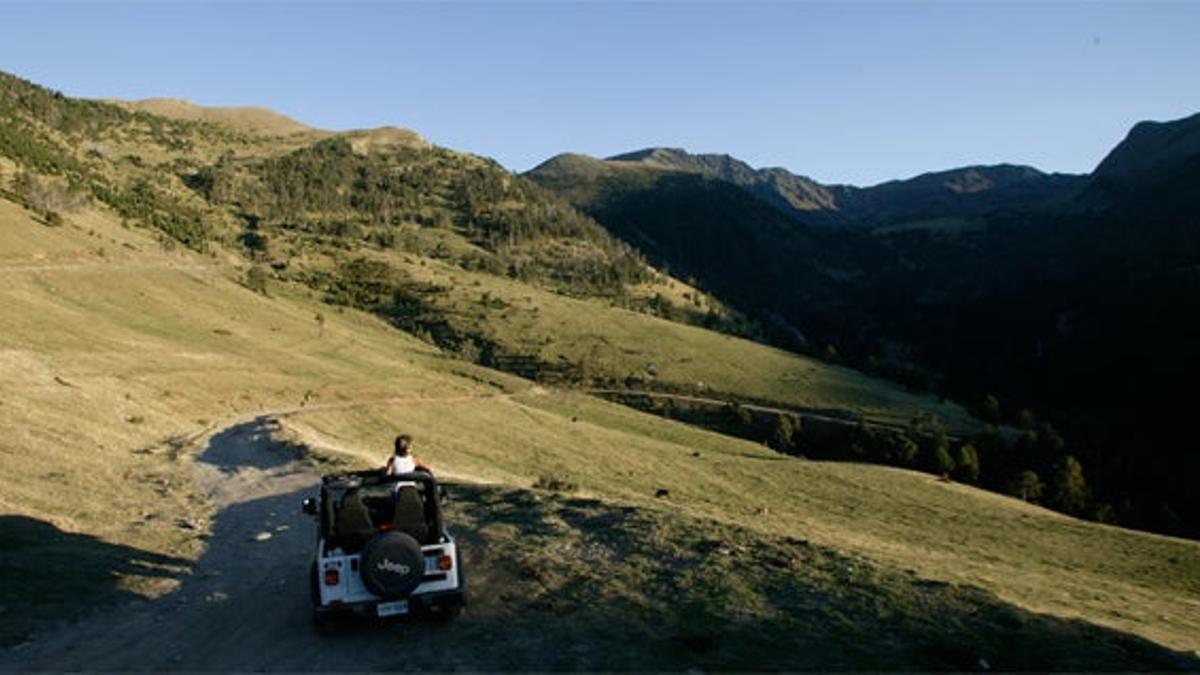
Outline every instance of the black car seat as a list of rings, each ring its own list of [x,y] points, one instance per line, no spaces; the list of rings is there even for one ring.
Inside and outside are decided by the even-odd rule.
[[[369,539],[376,533],[368,510],[357,489],[351,489],[342,497],[338,511],[336,525],[336,530],[338,545],[347,553],[359,552]]]
[[[417,487],[413,485],[401,485],[397,487],[395,498],[395,511],[392,522],[392,530],[407,533],[422,544],[429,544],[430,529],[427,521],[424,503]]]

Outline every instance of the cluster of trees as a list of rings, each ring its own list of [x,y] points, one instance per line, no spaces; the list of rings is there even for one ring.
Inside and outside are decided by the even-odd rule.
[[[717,415],[705,418],[689,414],[688,420],[763,443],[782,453],[836,461],[863,461],[919,470],[1024,499],[1068,514],[1111,522],[1119,516],[1115,508],[1094,498],[1080,459],[1069,451],[1055,428],[1046,422],[1026,430],[1010,440],[994,425],[972,438],[954,438],[935,416],[924,414],[914,417],[903,430],[868,424],[860,418],[857,422],[813,419],[806,422],[797,414],[760,412],[732,402]],[[672,408],[676,417],[684,415],[676,406]],[[662,413],[661,405],[647,408]]]
[[[18,118],[11,115],[0,104],[0,155],[8,157],[25,167],[42,173],[58,175],[71,173],[77,175],[81,173],[81,168],[75,159],[56,145],[40,137]]]
[[[371,312],[389,321],[392,325],[444,350],[457,358],[544,382],[573,385],[585,383],[611,382],[612,375],[599,365],[603,358],[595,353],[579,361],[558,360],[552,363],[542,359],[535,350],[522,352],[523,346],[500,342],[487,335],[486,326],[451,317],[454,313],[443,310],[429,297],[446,292],[444,287],[415,281],[383,260],[362,256],[344,259],[331,269],[298,273],[298,279],[324,292],[323,301],[336,306],[346,306]],[[244,280],[245,286],[266,293],[266,271],[261,266],[251,267]],[[478,299],[479,307],[500,312],[510,306],[503,300],[484,291]]]
[[[526,179],[509,174],[495,163],[437,148],[400,148],[384,153],[357,153],[346,138],[331,138],[282,156],[258,161],[240,161],[228,156],[185,177],[186,183],[213,204],[231,206],[256,218],[255,236],[268,236],[271,231],[302,233],[324,246],[349,248],[364,243],[385,248],[421,248],[421,239],[404,234],[405,227],[441,228],[457,232],[487,253],[466,253],[457,262],[465,268],[493,272],[587,294],[619,294],[626,285],[646,280],[650,272],[638,252],[609,236],[604,229],[559,198]]]
[[[1,117],[24,117],[32,119],[62,133],[92,133],[128,121],[134,114],[119,107],[97,101],[66,97],[62,93],[39,86],[12,75],[0,71],[0,109]]]
[[[205,251],[216,232],[201,213],[182,204],[179,200],[145,180],[137,180],[125,188],[104,182],[93,183],[93,193],[102,201],[106,203],[124,218],[131,219],[158,230],[175,241],[197,251]]]
[[[764,333],[760,324],[737,311],[725,309],[720,311],[710,303],[708,306],[694,300],[691,304],[677,304],[660,292],[648,297],[628,297],[620,299],[620,306],[679,323],[684,323],[753,340],[762,341]],[[701,297],[698,291],[695,298]]]
[[[324,301],[335,306],[347,306],[373,313],[387,320],[396,327],[467,360],[482,362],[491,358],[496,346],[484,337],[459,328],[449,322],[443,312],[424,298],[428,295],[444,292],[442,287],[417,282],[384,261],[363,256],[342,260],[332,270],[304,272],[299,280],[324,292]]]
[[[106,102],[68,97],[59,92],[40,86],[6,73],[0,72],[0,119],[6,122],[0,125],[0,138],[4,126],[18,120],[24,120],[24,132],[18,141],[22,143],[35,143],[37,134],[30,125],[39,125],[72,139],[95,138],[114,129],[173,151],[192,150],[194,137],[230,137],[232,133],[214,125],[171,119],[138,111],[132,111]],[[38,170],[48,170],[50,166],[40,165]],[[65,153],[57,153],[60,163]],[[44,143],[39,145],[43,151],[48,149]]]
[[[141,138],[175,151],[191,148],[194,134],[217,134],[217,129],[126,110],[118,106],[96,101],[71,98],[0,71],[0,154],[14,160],[22,169],[13,186],[11,193],[50,223],[60,222],[62,213],[83,203],[91,195],[112,207],[122,216],[158,230],[171,239],[197,250],[203,250],[214,233],[195,210],[184,207],[179,201],[153,186],[145,179],[134,178],[126,185],[112,172],[105,171],[98,153],[89,153],[87,162],[77,158],[70,146],[77,140],[98,138],[113,131]]]

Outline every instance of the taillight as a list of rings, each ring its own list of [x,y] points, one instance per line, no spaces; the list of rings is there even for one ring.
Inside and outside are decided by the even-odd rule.
[[[443,554],[438,558],[437,562],[437,566],[439,570],[444,571],[449,571],[453,566],[453,559],[448,555]]]
[[[324,575],[325,585],[330,586],[338,585],[340,576],[338,569],[326,569]]]

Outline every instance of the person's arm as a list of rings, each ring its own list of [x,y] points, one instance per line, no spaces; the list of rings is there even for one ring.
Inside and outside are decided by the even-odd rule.
[[[432,475],[433,473],[431,469],[414,455],[412,455],[415,470],[419,471],[423,471]]]

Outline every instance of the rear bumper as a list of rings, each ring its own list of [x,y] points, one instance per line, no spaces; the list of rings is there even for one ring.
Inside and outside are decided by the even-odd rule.
[[[410,596],[406,598],[410,604],[410,613],[417,613],[437,607],[464,607],[468,604],[465,590],[456,589],[433,592]],[[314,611],[321,616],[327,616],[351,614],[375,617],[377,613],[376,607],[380,604],[392,601],[383,599],[327,605],[314,607]]]

